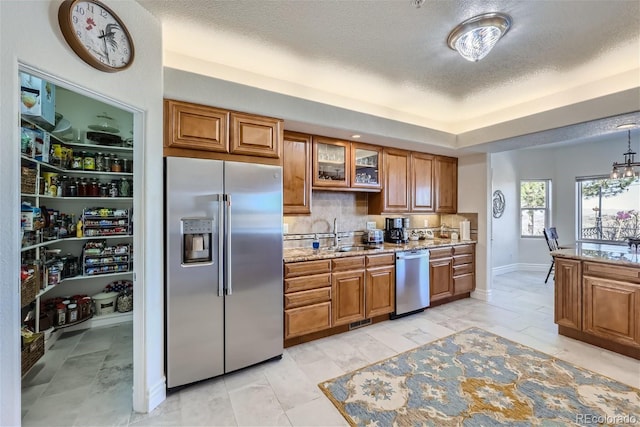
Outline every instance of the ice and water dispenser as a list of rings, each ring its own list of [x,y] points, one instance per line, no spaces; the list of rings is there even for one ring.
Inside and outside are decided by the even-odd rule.
[[[183,265],[199,264],[212,262],[212,251],[213,219],[209,218],[181,218],[181,231],[183,243],[182,260]]]

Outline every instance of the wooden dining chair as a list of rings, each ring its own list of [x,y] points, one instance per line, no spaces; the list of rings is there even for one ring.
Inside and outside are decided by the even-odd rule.
[[[575,246],[567,245],[560,245],[558,242],[558,236],[557,232],[556,227],[543,228],[543,233],[547,243],[550,252],[561,249],[567,249],[572,248]],[[545,284],[547,283],[551,273],[554,269],[554,259],[552,256],[552,261],[545,280]]]

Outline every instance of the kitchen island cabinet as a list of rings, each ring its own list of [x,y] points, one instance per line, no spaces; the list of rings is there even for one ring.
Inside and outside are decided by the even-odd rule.
[[[560,334],[611,350],[640,360],[640,255],[624,248],[601,245],[578,244],[575,249],[564,249],[552,252],[555,260],[555,319]]]

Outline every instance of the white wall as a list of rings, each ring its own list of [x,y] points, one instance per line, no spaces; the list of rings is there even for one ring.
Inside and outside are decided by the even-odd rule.
[[[492,196],[494,191],[499,190],[504,194],[505,200],[504,212],[500,218],[491,217],[492,227],[491,239],[492,255],[492,268],[508,266],[517,264],[518,260],[519,232],[519,198],[517,173],[514,160],[517,156],[516,152],[506,152],[491,154],[492,178]]]
[[[476,289],[471,296],[475,298],[487,300],[491,298],[491,273],[490,269],[491,263],[491,249],[488,245],[488,236],[491,230],[490,217],[491,207],[488,203],[491,187],[490,169],[491,165],[489,154],[479,154],[458,159],[458,212],[478,212],[478,229],[476,251]]]
[[[162,200],[162,34],[159,22],[134,1],[103,0],[122,17],[133,37],[136,50],[135,62],[131,68],[120,73],[108,74],[89,67],[74,54],[64,40],[58,27],[57,14],[61,1],[36,1],[2,0],[0,4],[0,168],[1,173],[0,188],[3,206],[0,212],[0,325],[0,426],[20,425],[21,415],[19,277],[20,253],[18,212],[20,204],[19,183],[19,102],[18,65],[23,64],[45,74],[55,81],[66,82],[91,91],[134,111],[135,142],[141,144],[136,151],[136,163],[145,167],[136,176],[135,187],[140,200],[136,214],[139,219],[136,240],[138,266],[136,282],[137,292],[134,327],[134,409],[147,412],[164,399],[163,326],[163,284],[162,249],[162,217],[159,213]]]
[[[507,197],[507,210],[500,220],[494,220],[493,245],[493,269],[517,263],[544,268],[550,264],[549,252],[544,238],[520,238],[518,187],[521,179],[552,179],[551,214],[551,225],[556,227],[560,236],[560,243],[572,243],[577,239],[576,188],[575,181],[577,177],[600,175],[609,175],[612,161],[621,161],[626,150],[626,133],[620,132],[601,141],[553,147],[530,149],[494,154],[492,155],[493,173],[492,185],[494,189],[502,189],[506,196],[505,188],[516,189],[513,198]],[[515,260],[508,256],[517,247],[517,255]],[[632,138],[632,143],[637,150],[638,142]],[[504,218],[511,214],[513,218]],[[508,209],[511,204],[514,209]]]

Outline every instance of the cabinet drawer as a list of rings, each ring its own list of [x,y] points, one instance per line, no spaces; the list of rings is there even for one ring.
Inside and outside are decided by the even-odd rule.
[[[371,267],[391,265],[394,265],[395,261],[395,255],[396,254],[392,253],[385,254],[371,255],[366,256],[366,264],[367,268]]]
[[[304,306],[325,302],[330,301],[331,299],[331,286],[323,288],[315,289],[287,294],[284,297],[284,303],[285,309],[289,309]]]
[[[452,248],[450,247],[444,247],[442,248],[438,248],[430,249],[429,251],[430,255],[430,259],[444,258],[449,257],[452,255]]]
[[[474,274],[466,274],[453,278],[454,286],[454,294],[458,294],[470,292],[475,289],[474,282]]]
[[[331,327],[331,302],[325,302],[308,306],[285,310],[285,326],[284,337],[285,339],[327,329]]]
[[[453,247],[454,255],[467,254],[473,254],[473,245],[458,245],[460,246],[455,246]]]
[[[465,254],[463,255],[454,255],[454,265],[468,264],[473,263],[474,259],[472,258],[474,258],[472,254]]]
[[[285,279],[284,282],[284,292],[287,293],[302,291],[330,286],[331,286],[331,273],[325,273],[323,274],[314,275]]]
[[[617,264],[610,264],[587,262],[583,262],[583,276],[594,276],[633,282],[634,283],[640,283],[640,268],[625,267]]]
[[[285,278],[305,275],[309,275],[322,273],[326,273],[330,272],[331,268],[331,263],[329,259],[324,260],[307,261],[292,263],[284,263],[284,276]]]
[[[363,269],[365,266],[365,256],[355,256],[353,257],[336,258],[331,260],[332,270],[335,271],[352,270]]]
[[[454,263],[453,272],[453,276],[459,276],[465,274],[474,273],[473,264],[469,264],[455,265],[455,261]]]

